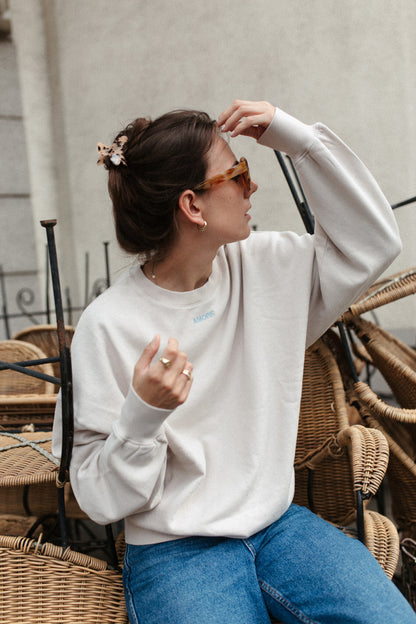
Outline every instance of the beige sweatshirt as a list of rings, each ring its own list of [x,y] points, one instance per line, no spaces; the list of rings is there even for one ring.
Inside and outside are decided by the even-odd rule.
[[[315,218],[315,234],[299,236],[290,232],[253,232],[247,240],[221,247],[213,265],[212,275],[204,286],[191,292],[169,292],[147,280],[139,266],[132,268],[85,310],[79,322],[72,346],[74,386],[75,438],[70,475],[72,486],[81,508],[100,524],[125,519],[126,541],[133,544],[153,543],[194,535],[246,537],[272,523],[284,513],[291,502],[294,489],[293,464],[296,440],[305,347],[314,342],[390,264],[401,248],[397,227],[389,204],[363,163],[329,130],[321,124],[305,125],[277,108],[275,118],[259,142],[291,155]],[[173,411],[157,409],[142,402],[130,385],[134,366],[143,349],[158,332],[163,344],[173,335],[194,365],[194,382],[187,402]],[[59,401],[54,428],[54,453],[59,456],[61,441]]]

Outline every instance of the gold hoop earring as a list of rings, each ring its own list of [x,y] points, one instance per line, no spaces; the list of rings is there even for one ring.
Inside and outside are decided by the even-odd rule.
[[[206,230],[207,226],[207,221],[206,223],[205,219],[203,225],[197,225],[197,228],[200,232],[204,232]]]

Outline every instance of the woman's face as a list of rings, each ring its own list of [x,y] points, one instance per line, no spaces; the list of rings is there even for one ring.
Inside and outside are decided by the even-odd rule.
[[[198,194],[198,204],[201,209],[203,219],[207,221],[208,226],[204,235],[209,235],[218,247],[224,244],[245,239],[250,235],[250,227],[249,222],[251,217],[248,213],[251,207],[250,196],[257,190],[258,185],[253,181],[249,192],[244,186],[241,179],[237,177],[216,185]],[[237,164],[236,157],[224,139],[218,137],[207,154],[208,164],[206,179],[222,173]]]

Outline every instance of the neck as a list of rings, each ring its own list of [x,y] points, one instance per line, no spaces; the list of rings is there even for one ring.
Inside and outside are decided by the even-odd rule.
[[[182,249],[180,253],[171,252],[163,259],[159,261],[154,261],[151,260],[144,265],[143,270],[146,277],[157,285],[168,290],[180,292],[184,292],[193,290],[202,286],[207,282],[212,271],[212,263],[215,256],[211,254],[201,255],[202,253],[186,254]]]

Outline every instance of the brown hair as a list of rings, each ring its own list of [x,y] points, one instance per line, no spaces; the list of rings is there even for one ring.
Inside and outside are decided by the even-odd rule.
[[[128,138],[123,147],[123,154],[126,164],[114,165],[108,156],[104,159],[104,163],[109,172],[108,188],[113,205],[113,211],[117,240],[122,248],[130,253],[143,255],[145,259],[155,256],[161,259],[172,244],[176,233],[176,215],[179,197],[184,190],[194,188],[205,179],[207,167],[206,156],[217,134],[216,122],[205,113],[197,111],[177,110],[161,116],[153,121],[141,117],[131,123],[116,136],[115,141],[123,135]]]

